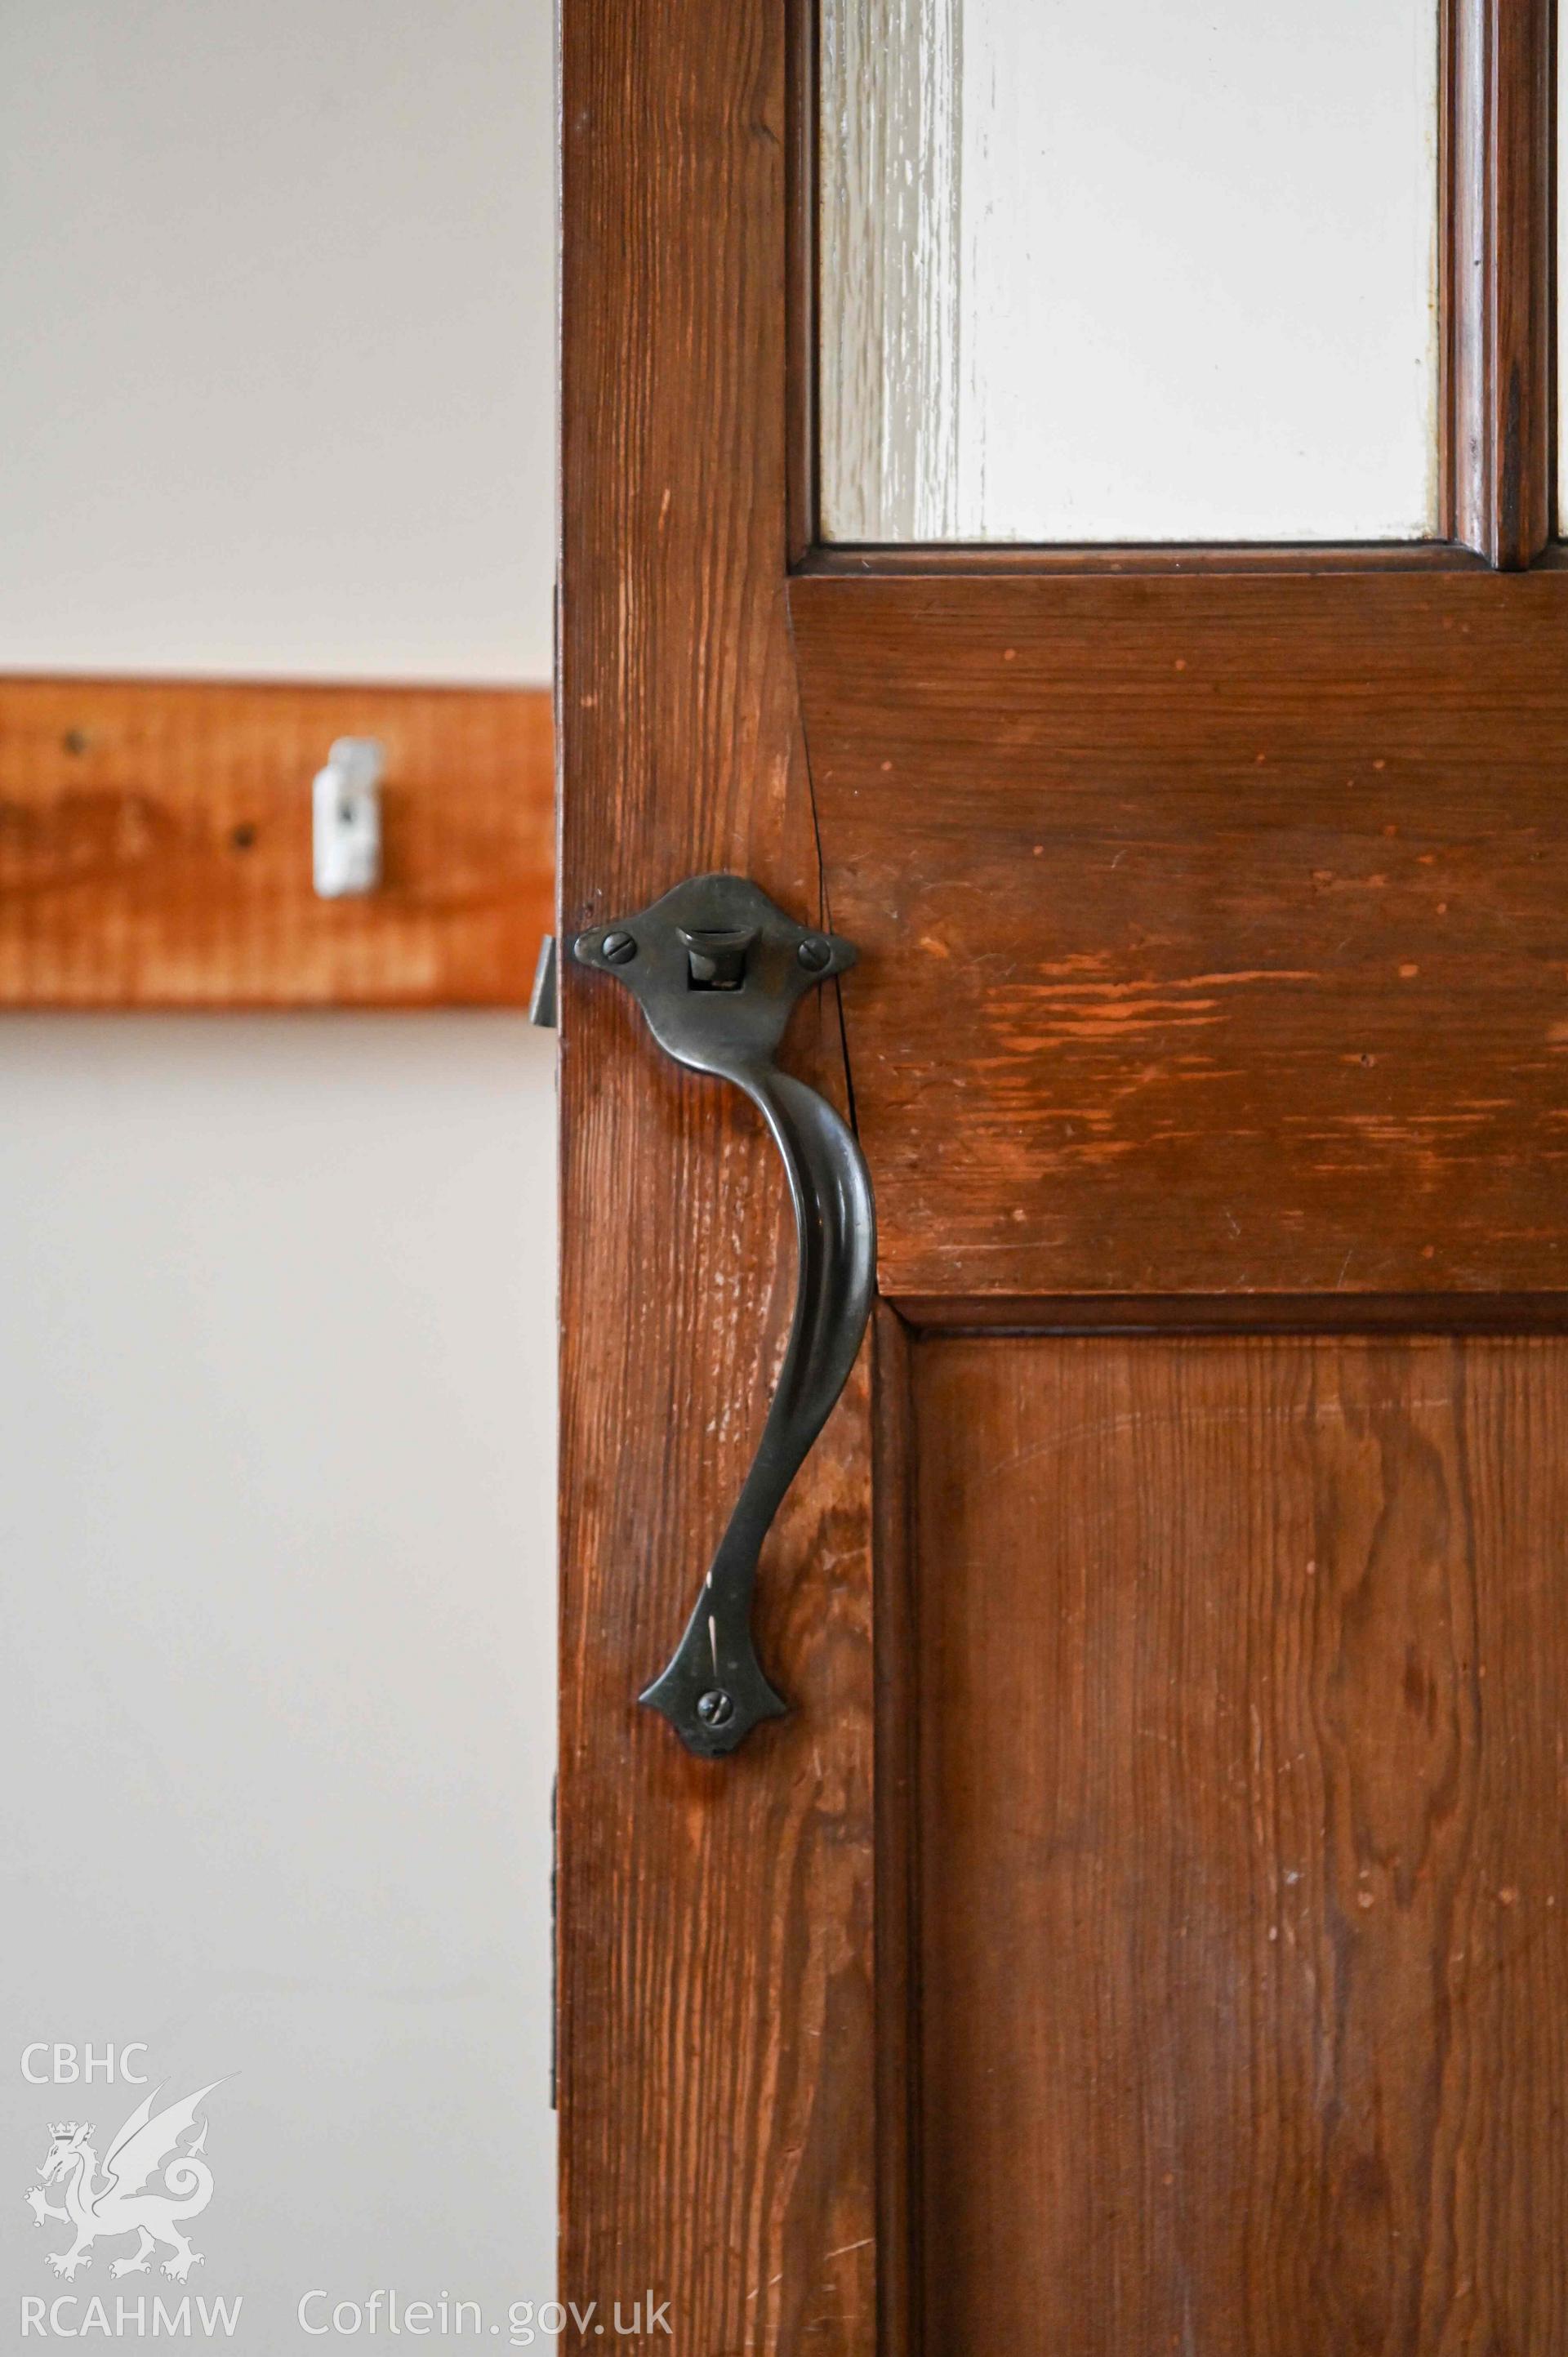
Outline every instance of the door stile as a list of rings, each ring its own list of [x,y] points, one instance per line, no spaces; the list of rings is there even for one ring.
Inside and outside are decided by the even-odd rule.
[[[562,1663],[559,1919],[563,2296],[611,2331],[611,2303],[661,2305],[673,2340],[644,2313],[641,2345],[705,2357],[807,2347],[825,2357],[872,2357],[875,2288],[869,1410],[865,1361],[797,1482],[761,1560],[758,1643],[792,1709],[725,1760],[695,1760],[637,1695],[667,1658],[756,1446],[789,1326],[795,1281],[793,1231],[773,1148],[737,1094],[658,1055],[627,995],[596,982],[562,956]],[[564,939],[709,869],[746,874],[802,920],[825,918],[787,623],[786,39],[775,0],[676,0],[652,13],[613,0],[566,0],[562,13],[563,325],[560,931]],[[797,1012],[784,1052],[790,1069],[844,1103],[842,1036],[825,989]],[[604,2348],[591,2320],[567,2332],[567,2345]]]
[[[1552,0],[1450,0],[1446,13],[1441,143],[1447,229],[1441,276],[1444,322],[1444,509],[1451,534],[1502,570],[1527,566],[1540,555],[1553,534],[1554,88]]]

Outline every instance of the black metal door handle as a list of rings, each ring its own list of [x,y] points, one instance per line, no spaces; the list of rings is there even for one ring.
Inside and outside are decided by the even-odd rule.
[[[800,928],[751,882],[733,875],[688,878],[639,915],[577,935],[573,946],[578,963],[612,974],[635,995],[657,1043],[682,1066],[727,1080],[746,1092],[761,1113],[784,1159],[799,1236],[799,1271],[795,1310],[782,1370],[758,1447],[680,1644],[669,1664],[639,1698],[665,1715],[691,1750],[711,1758],[732,1752],[759,1721],[786,1711],[756,1657],[750,1610],[759,1551],[783,1498],[848,1377],[868,1318],[875,1272],[875,1218],[869,1175],[854,1137],[834,1109],[812,1089],[778,1070],[773,1060],[794,1005],[808,990],[853,964],[857,952],[843,938]]]

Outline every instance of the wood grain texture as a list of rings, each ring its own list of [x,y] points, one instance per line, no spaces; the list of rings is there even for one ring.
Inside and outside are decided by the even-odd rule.
[[[1212,2357],[1554,2357],[1568,2342],[1568,1805],[1563,1751],[1568,1712],[1568,1341],[1012,1340],[987,1338],[917,1345],[923,2162],[929,2349],[950,2357],[1023,2348],[1077,2357],[1195,2351]]]
[[[1568,576],[1497,575],[1538,532],[1540,428],[1512,277],[1491,277],[1464,414],[1487,422],[1474,544],[1393,550],[813,552],[811,13],[797,4],[567,0],[564,15],[564,932],[631,910],[696,869],[733,867],[862,945],[843,1006],[858,1125],[878,1184],[885,1286],[930,1324],[1003,1321],[988,1335],[918,1338],[880,1311],[874,1436],[864,1367],[790,1499],[763,1560],[763,1654],[799,1709],[723,1765],[694,1763],[632,1696],[668,1652],[753,1448],[785,1336],[793,1272],[777,1169],[748,1111],[660,1059],[622,992],[564,974],[563,1659],[560,1960],[564,2297],[666,2299],[681,2357],[1201,2352],[1201,2357],[1558,2357],[1563,2340],[1559,1751],[1568,1652],[1553,1630],[1568,1243],[1557,1060],[1568,1043],[1568,856],[1557,812],[1568,718]],[[833,1006],[803,1009],[789,1054],[822,1085],[843,1082]],[[1014,1340],[1004,1325],[1072,1317],[1129,1329],[1097,1340]],[[1228,1306],[1313,1337],[1229,1335]],[[1509,251],[1511,197],[1487,214],[1490,253]],[[1494,108],[1471,164],[1514,135]],[[1380,1335],[1346,1335],[1347,1300]]]
[[[0,1008],[220,1008],[525,1005],[553,899],[553,759],[550,692],[537,689],[456,689],[17,677],[0,679]],[[312,889],[311,782],[338,735],[374,736],[386,745],[383,887],[365,898],[325,902]]]
[[[882,1287],[891,1296],[1562,1291],[1568,1284],[1568,834],[1561,818],[1568,729],[1568,575],[1462,572],[1305,578],[905,580],[796,579],[791,601],[832,921],[863,948],[843,993],[858,1122],[877,1189]]]
[[[1525,566],[1544,546],[1552,533],[1552,339],[1553,309],[1552,11],[1550,0],[1451,0],[1446,12],[1447,83],[1444,143],[1448,196],[1444,280],[1448,388],[1447,477],[1450,529],[1496,566]]]
[[[678,1637],[759,1432],[793,1298],[793,1246],[778,1164],[748,1107],[660,1058],[622,991],[570,965],[563,972],[563,1668],[559,1900],[563,2297],[666,2298],[681,2357],[765,2351],[870,2357],[876,2304],[868,1383],[858,1376],[796,1485],[762,1562],[761,1654],[795,1709],[724,1762],[697,1762],[635,1697]],[[654,14],[615,0],[568,0],[563,15],[564,238],[563,932],[639,906],[688,874],[721,866],[750,875],[791,911],[818,912],[821,888],[787,626],[785,18],[771,0],[675,0]],[[786,1043],[794,1068],[843,1093],[836,1007],[816,993]]]

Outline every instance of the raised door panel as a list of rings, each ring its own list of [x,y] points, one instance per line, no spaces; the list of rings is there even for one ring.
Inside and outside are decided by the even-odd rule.
[[[918,1743],[913,1825],[925,2346],[945,2357],[1036,2348],[1059,2356],[1324,2357],[1324,2352],[1555,2353],[1568,2341],[1568,1340],[952,1337],[920,1340],[909,1354],[915,1482],[910,1662]]]

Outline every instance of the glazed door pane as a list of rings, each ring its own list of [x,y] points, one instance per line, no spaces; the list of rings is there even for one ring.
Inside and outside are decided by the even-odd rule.
[[[829,541],[1047,543],[1410,541],[1436,532],[1437,0],[822,0],[820,156],[822,527]]]

